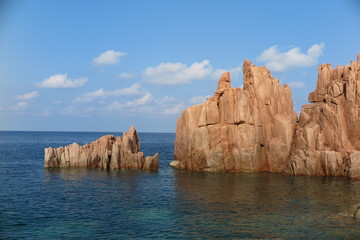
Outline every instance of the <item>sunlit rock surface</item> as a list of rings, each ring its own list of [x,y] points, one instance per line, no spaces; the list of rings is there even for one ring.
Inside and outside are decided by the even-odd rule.
[[[76,143],[63,147],[55,148],[50,147],[45,149],[45,154],[44,167],[50,168],[51,167],[83,167],[109,169],[135,169],[158,170],[158,155],[144,157],[144,153],[140,151],[140,143],[139,138],[134,126],[132,126],[128,132],[124,132],[122,137],[115,137],[112,135],[107,135],[102,137],[97,140],[85,145],[81,146]]]
[[[316,90],[309,94],[309,100],[310,104],[303,106],[294,137],[294,142],[291,155],[284,173],[296,175],[316,175],[345,176],[355,178],[360,178],[360,53],[356,62],[351,60],[351,64],[342,67],[337,66],[334,70],[330,64],[323,64],[318,67],[318,77]]]
[[[169,165],[181,169],[185,169],[209,171],[249,171],[254,172],[261,171],[282,172],[291,149],[294,130],[297,116],[293,108],[290,88],[286,85],[282,86],[277,79],[273,78],[267,68],[254,66],[251,62],[246,60],[243,65],[244,79],[244,88],[231,88],[230,73],[224,73],[219,80],[217,89],[212,97],[208,98],[205,103],[192,106],[184,110],[177,122],[174,156],[174,161]]]
[[[291,175],[343,176],[354,178],[360,178],[360,53],[357,62],[351,60],[351,64],[333,69],[330,64],[323,64],[318,67],[319,72],[316,89],[308,95],[310,104],[303,105],[299,120],[294,112],[290,89],[287,85],[281,86],[278,80],[273,78],[268,70],[264,67],[256,67],[246,60],[243,65],[244,79],[244,88],[232,88],[229,73],[224,73],[220,79],[213,97],[208,98],[205,103],[192,106],[184,110],[177,122],[174,158],[170,165],[176,168],[203,171],[249,171],[254,172],[261,171],[280,172]]]

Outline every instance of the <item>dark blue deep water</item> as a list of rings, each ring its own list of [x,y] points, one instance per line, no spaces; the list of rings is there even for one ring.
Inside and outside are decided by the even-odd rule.
[[[173,148],[174,134],[160,133],[140,133],[141,149],[147,156],[158,152],[160,156],[160,168],[158,172],[137,171],[133,170],[121,171],[94,169],[43,169],[44,148],[50,146],[56,147],[74,142],[81,144],[95,140],[101,136],[109,133],[42,132],[0,132],[0,239],[167,239],[340,239],[360,239],[360,223],[349,216],[348,211],[354,205],[360,203],[360,181],[337,178],[307,177],[292,177],[266,173],[252,174],[242,173],[216,174],[182,171],[171,169],[168,165],[173,158]]]

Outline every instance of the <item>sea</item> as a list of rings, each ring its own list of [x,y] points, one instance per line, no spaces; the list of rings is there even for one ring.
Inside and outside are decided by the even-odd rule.
[[[96,132],[34,132],[0,131],[0,239],[360,239],[360,222],[352,217],[352,210],[356,204],[360,204],[360,181],[334,177],[284,176],[280,174],[262,173],[206,173],[172,169],[169,164],[173,159],[175,133],[139,133],[142,151],[147,155],[160,154],[160,169],[154,172],[135,170],[69,169],[47,169],[43,168],[44,154],[44,147],[58,147],[76,142],[80,144],[88,143],[106,134],[120,135],[120,133]]]

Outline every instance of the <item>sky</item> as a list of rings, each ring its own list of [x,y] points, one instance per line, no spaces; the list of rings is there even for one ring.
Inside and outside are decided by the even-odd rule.
[[[295,111],[300,112],[302,105],[307,103],[308,94],[315,89],[317,77],[317,65],[327,63],[344,65],[355,59],[360,51],[360,2],[355,0],[321,0],[287,1],[283,0],[259,1],[223,0],[219,1],[203,0],[103,1],[39,0],[27,1],[23,0],[13,1],[0,0],[0,130],[42,131],[125,131],[134,124],[139,132],[175,132],[177,119],[185,108],[205,101],[206,97],[213,95],[217,85],[217,81],[222,72],[231,71],[232,87],[242,87],[242,64],[246,58],[258,66],[267,66],[273,75],[283,84],[288,83],[292,90]]]

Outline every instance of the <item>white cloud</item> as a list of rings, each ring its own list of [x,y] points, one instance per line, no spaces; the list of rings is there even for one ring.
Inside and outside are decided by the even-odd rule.
[[[158,103],[163,104],[170,103],[176,101],[176,98],[175,98],[171,96],[164,96],[163,98],[156,101]]]
[[[113,91],[105,92],[102,88],[95,91],[82,94],[81,96],[76,98],[75,101],[76,102],[89,102],[93,100],[94,98],[103,96],[108,95]]]
[[[135,74],[123,72],[124,73],[120,73],[117,77],[120,79],[131,79],[136,77],[136,76]]]
[[[127,88],[113,90],[109,91],[102,89],[102,88],[92,92],[83,93],[82,95],[78,97],[65,109],[65,113],[68,113],[88,116],[92,112],[99,112],[97,113],[106,112],[116,111],[133,112],[143,112],[148,111],[143,106],[149,106],[150,103],[155,103],[151,105],[157,105],[157,101],[156,101],[151,93],[143,89],[141,89],[141,85],[136,83]],[[91,107],[91,109],[86,110],[87,105]],[[97,103],[88,103],[97,100]],[[141,96],[137,98],[133,97],[137,95]],[[120,101],[119,98],[113,99],[117,97],[121,97]]]
[[[304,88],[305,86],[306,85],[302,82],[291,82],[287,84],[292,88]]]
[[[145,79],[152,83],[172,85],[173,84],[184,84],[189,83],[194,80],[201,79],[208,76],[212,73],[212,68],[208,60],[204,60],[201,62],[196,62],[189,66],[182,63],[162,63],[155,67],[149,67],[144,71],[144,75]]]
[[[72,104],[65,108],[65,113],[68,114],[73,114],[85,117],[91,116],[90,115],[89,113],[93,112],[97,109],[96,108],[92,106],[88,106],[88,107],[83,106],[80,108],[76,105]]]
[[[142,94],[142,93],[141,89],[140,91],[141,85],[137,83],[132,85],[128,88],[127,88],[116,90],[113,91],[115,96],[128,95],[138,95]]]
[[[205,96],[197,96],[193,97],[188,101],[192,104],[196,104],[203,103],[205,102],[207,98],[212,97],[209,95]]]
[[[156,110],[154,106],[150,106],[149,105],[145,106],[140,106],[137,108],[131,109],[131,112],[145,113],[154,114],[155,111],[156,113]]]
[[[120,96],[131,95],[140,95],[144,92],[140,90],[141,86],[140,84],[136,83],[127,88],[120,89],[116,89],[111,91],[107,91],[102,88],[92,92],[88,92],[83,94],[75,99],[75,102],[80,102],[84,103],[93,101],[95,98],[102,97]]]
[[[164,109],[163,112],[163,114],[168,115],[173,115],[181,113],[184,109],[185,107],[183,103],[184,102],[181,102],[176,105],[172,107]]]
[[[36,86],[44,88],[74,88],[83,86],[88,80],[87,78],[82,78],[71,80],[73,79],[69,79],[67,74],[55,74],[57,75],[53,75],[48,78],[44,79],[45,80],[40,83],[35,83]]]
[[[121,102],[115,101],[113,102],[106,107],[106,110],[110,111],[117,110],[122,110],[123,108],[123,104],[119,103]]]
[[[211,75],[214,80],[218,80],[224,72],[230,72],[231,77],[232,79],[236,79],[240,77],[241,76],[243,71],[241,66],[240,66],[238,67],[237,67],[229,69],[224,69],[220,68],[213,71],[212,75]]]
[[[109,50],[105,52],[100,54],[98,57],[96,57],[92,60],[93,64],[98,66],[105,65],[113,65],[117,63],[121,57],[126,56],[126,53],[112,50]]]
[[[38,96],[39,95],[37,91],[31,91],[33,92],[22,94],[24,95],[20,95],[16,96],[16,99],[19,100],[29,100],[34,98]]]
[[[118,101],[114,101],[108,105],[105,109],[109,111],[111,111],[118,110],[116,111],[122,110],[126,107],[132,107],[131,111],[134,112],[139,112],[138,109],[134,108],[135,107],[142,106],[148,104],[153,101],[153,97],[151,93],[146,93],[145,95],[138,99],[126,102],[127,103],[123,104]]]
[[[129,101],[124,105],[129,106],[137,106],[144,105],[150,103],[153,99],[153,97],[151,93],[146,93],[145,95],[138,99],[131,101]]]
[[[282,72],[287,70],[292,67],[302,67],[311,66],[317,64],[318,58],[322,55],[325,44],[321,43],[322,44],[315,44],[310,47],[307,51],[307,53],[302,53],[300,48],[296,47],[291,49],[286,52],[278,52],[277,46],[273,46],[261,53],[259,57],[257,57],[257,61],[265,62],[265,66],[269,68],[270,70],[278,72]]]
[[[28,102],[22,101],[23,102],[19,102],[16,106],[10,108],[13,110],[17,110],[15,111],[20,110],[21,110],[25,109],[28,105]]]
[[[147,92],[145,95],[140,98],[130,101],[125,102],[127,103],[122,103],[117,100],[112,102],[106,106],[98,110],[110,112],[115,111],[120,111],[125,114],[130,113],[148,113],[147,117],[157,117],[160,115],[175,115],[181,112],[185,108],[185,104],[182,102],[178,102],[175,98],[171,97],[166,97],[162,99],[155,99],[151,93]],[[167,98],[170,102],[164,102]]]

